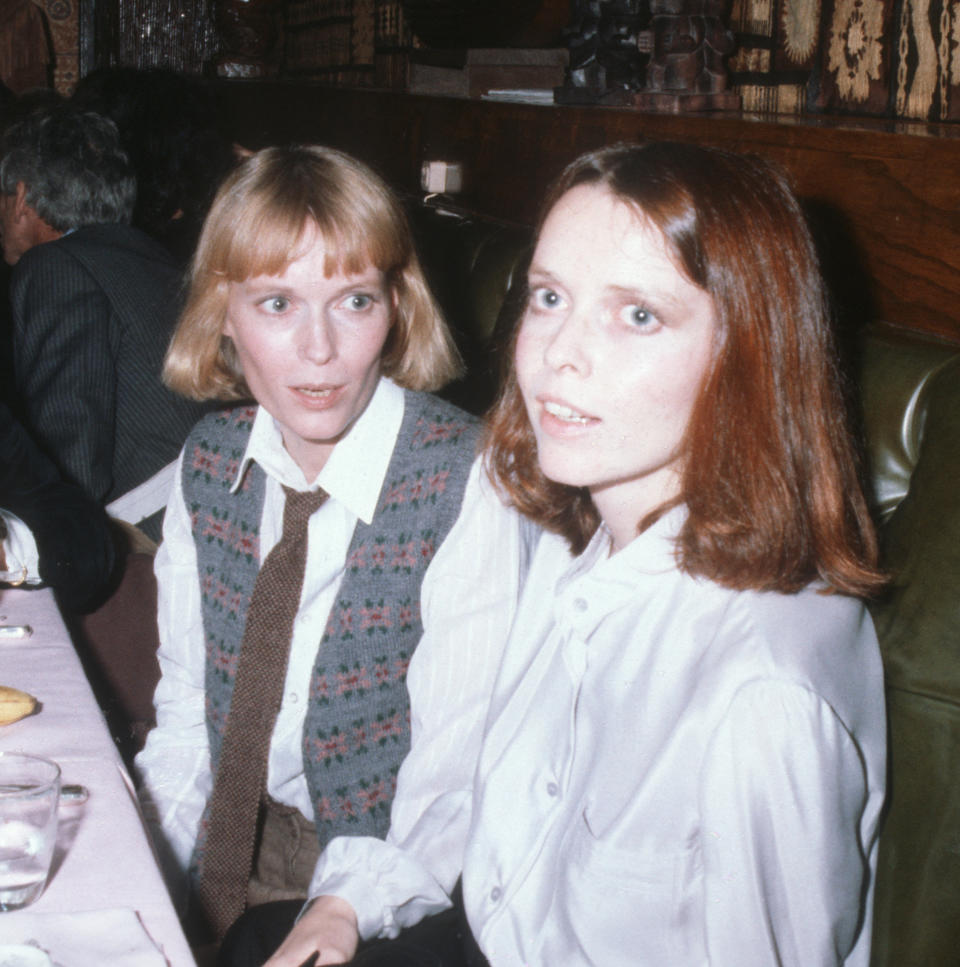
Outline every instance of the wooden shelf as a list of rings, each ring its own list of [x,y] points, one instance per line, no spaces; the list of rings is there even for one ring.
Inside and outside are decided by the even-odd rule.
[[[423,160],[448,160],[462,163],[466,187],[457,200],[461,207],[506,220],[532,225],[546,184],[578,153],[617,141],[643,139],[695,141],[769,157],[785,167],[828,237],[826,271],[860,313],[960,343],[960,126],[912,124],[835,117],[773,118],[735,114],[667,115],[613,108],[522,104],[324,87],[310,83],[222,82],[215,86],[227,134],[250,148],[291,141],[328,143],[372,163],[398,190],[417,191]]]

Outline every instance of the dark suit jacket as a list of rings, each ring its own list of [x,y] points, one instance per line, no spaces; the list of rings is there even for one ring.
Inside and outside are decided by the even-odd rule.
[[[169,391],[160,380],[161,365],[179,310],[180,273],[164,248],[131,226],[107,224],[84,227],[62,238],[30,248],[12,269],[11,284],[16,382],[30,432],[67,478],[77,483],[94,499],[106,503],[128,492],[176,458],[185,438],[204,408]],[[147,529],[155,540],[160,537],[158,520]]]
[[[40,577],[57,591],[61,604],[68,610],[86,610],[99,604],[111,588],[116,560],[114,541],[105,511],[78,487],[63,482],[52,463],[40,453],[22,426],[16,422],[5,405],[0,402],[0,507],[15,514],[30,528],[38,548]]]

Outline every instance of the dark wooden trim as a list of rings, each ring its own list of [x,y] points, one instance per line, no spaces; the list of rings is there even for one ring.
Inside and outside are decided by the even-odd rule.
[[[467,209],[525,224],[532,224],[545,184],[577,153],[615,141],[653,138],[703,142],[770,157],[790,170],[796,186],[832,234],[828,272],[847,278],[872,316],[960,343],[960,127],[818,118],[769,120],[732,115],[660,115],[613,108],[525,105],[278,82],[231,82],[215,85],[225,127],[232,138],[252,148],[289,141],[315,141],[343,148],[372,164],[399,190],[417,192],[422,161],[444,159],[464,164],[465,189],[457,202]]]

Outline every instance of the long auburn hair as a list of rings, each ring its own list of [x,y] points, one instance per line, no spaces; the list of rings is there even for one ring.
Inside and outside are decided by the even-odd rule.
[[[735,589],[797,591],[819,577],[830,589],[858,595],[874,594],[885,581],[877,566],[877,541],[860,480],[833,343],[827,297],[813,241],[801,208],[782,171],[764,160],[687,143],[619,144],[585,154],[569,165],[548,193],[537,231],[561,196],[579,185],[594,185],[610,192],[663,232],[680,271],[712,296],[718,322],[716,356],[703,381],[683,442],[684,461],[678,498],[637,522],[639,532],[674,504],[685,503],[688,515],[677,542],[680,569]],[[515,332],[503,387],[488,419],[485,440],[488,472],[516,508],[545,527],[566,537],[574,553],[583,550],[601,521],[588,491],[549,481],[539,468],[535,439],[517,383],[513,359]]]

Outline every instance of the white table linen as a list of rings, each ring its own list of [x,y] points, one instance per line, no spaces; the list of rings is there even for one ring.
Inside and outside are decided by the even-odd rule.
[[[55,967],[141,967],[164,967],[167,961],[147,933],[134,910],[118,909],[75,913],[38,913],[24,911],[12,920],[0,918],[0,964],[7,940],[43,951]]]
[[[142,925],[147,937],[171,967],[188,967],[195,964],[154,857],[131,783],[92,692],[50,590],[0,590],[0,624],[30,624],[34,634],[28,639],[0,640],[0,683],[34,694],[40,704],[36,714],[0,729],[0,751],[18,751],[46,756],[60,763],[63,783],[80,783],[89,790],[89,799],[82,804],[61,803],[61,824],[51,877],[42,896],[24,910],[0,913],[4,942],[14,942],[17,921],[23,921],[24,939],[39,915],[102,914],[104,926],[120,917],[130,925],[129,910]],[[103,962],[113,962],[109,949],[102,952]],[[103,930],[103,943],[110,942],[110,932]]]

